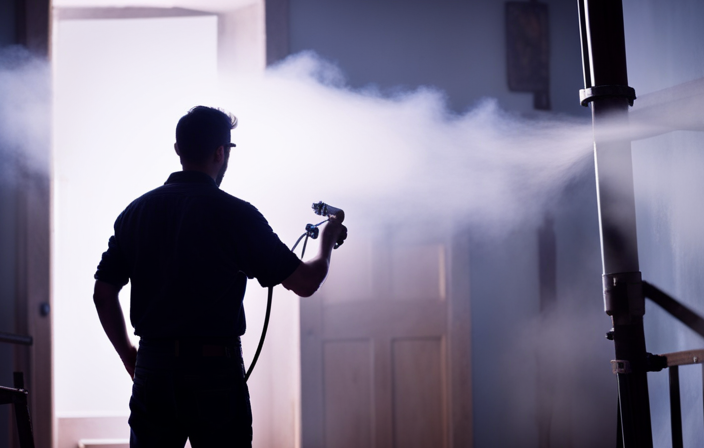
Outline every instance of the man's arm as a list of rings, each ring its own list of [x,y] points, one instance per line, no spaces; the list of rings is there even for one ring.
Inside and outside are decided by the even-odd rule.
[[[318,255],[314,258],[306,262],[302,262],[299,266],[282,284],[286,289],[291,290],[298,295],[302,297],[308,297],[315,293],[322,284],[328,273],[332,250],[336,242],[343,241],[347,236],[347,228],[341,223],[344,219],[344,212],[340,211],[339,216],[333,215],[325,226],[322,233],[320,247]]]
[[[96,279],[94,291],[94,301],[103,329],[120,357],[128,373],[134,378],[137,351],[129,339],[121,306],[119,302],[119,294],[120,288],[105,282]]]

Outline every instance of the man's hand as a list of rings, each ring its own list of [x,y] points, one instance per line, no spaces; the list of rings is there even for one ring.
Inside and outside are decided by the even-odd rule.
[[[328,273],[332,250],[336,243],[339,245],[347,238],[347,228],[341,223],[344,219],[344,212],[340,210],[336,215],[331,215],[322,232],[320,247],[318,255],[310,261],[302,262],[299,266],[282,284],[286,289],[291,290],[301,297],[308,297],[317,291],[324,281]]]
[[[127,357],[122,358],[123,365],[124,365],[127,371],[130,375],[133,380],[134,378],[136,365],[137,355],[137,350],[135,346],[131,346],[126,356]]]
[[[135,370],[137,349],[133,346],[129,339],[121,306],[119,302],[119,294],[120,288],[110,284],[97,280],[95,284],[94,295],[94,302],[103,328],[110,341],[120,357],[128,373],[133,379]]]
[[[339,246],[344,242],[347,237],[347,230],[346,226],[342,225],[345,216],[344,211],[340,210],[336,215],[331,215],[322,232],[321,244],[321,248],[327,248],[328,246],[331,248]]]

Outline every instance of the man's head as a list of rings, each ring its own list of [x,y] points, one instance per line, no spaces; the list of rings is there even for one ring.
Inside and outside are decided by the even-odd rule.
[[[218,168],[216,182],[220,183],[227,167],[230,148],[235,145],[231,143],[230,131],[237,126],[237,118],[218,109],[201,106],[196,106],[180,119],[176,128],[176,150],[185,169],[189,168],[209,172],[213,169],[213,161],[217,161],[224,157],[224,164]]]
[[[231,147],[230,131],[237,126],[237,118],[218,109],[202,106],[196,106],[180,119],[176,128],[176,140],[179,150],[179,155],[188,162],[198,163],[202,162],[212,155],[219,146]]]

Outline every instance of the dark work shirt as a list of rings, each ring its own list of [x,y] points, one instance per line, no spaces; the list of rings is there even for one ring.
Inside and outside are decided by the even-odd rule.
[[[131,322],[138,336],[156,338],[179,337],[232,337],[244,334],[246,326],[242,304],[247,278],[256,278],[263,287],[281,284],[298,266],[300,261],[279,239],[255,207],[220,190],[212,178],[205,173],[188,171],[173,173],[164,185],[136,199],[117,218],[112,236],[95,275],[95,279],[120,287],[131,281]]]

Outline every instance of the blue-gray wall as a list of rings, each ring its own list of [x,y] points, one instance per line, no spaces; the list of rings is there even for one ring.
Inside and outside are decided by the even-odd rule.
[[[616,425],[616,387],[609,367],[613,349],[604,336],[610,323],[603,310],[596,198],[592,163],[586,160],[582,174],[569,185],[554,210],[557,245],[558,311],[540,318],[537,226],[529,225],[511,232],[498,241],[475,236],[470,256],[472,368],[474,431],[474,448],[538,448],[538,406],[547,399],[537,395],[537,357],[548,359],[542,370],[555,372],[550,436],[553,446],[574,447],[615,446]],[[290,0],[290,52],[311,50],[341,66],[352,87],[374,86],[386,93],[428,85],[446,92],[450,109],[462,113],[484,97],[497,98],[502,108],[532,116],[533,94],[509,92],[507,85],[504,16],[505,1],[493,0],[437,0],[433,1],[367,0]],[[588,118],[589,110],[578,105],[578,92],[583,85],[576,1],[549,1],[551,64],[550,94],[554,112]]]
[[[505,1],[489,0],[409,0],[343,0],[335,1],[309,0],[290,0],[290,49],[292,53],[313,49],[321,56],[338,64],[347,75],[351,86],[358,87],[374,84],[384,91],[392,91],[400,87],[410,89],[425,85],[436,86],[447,93],[449,103],[454,110],[463,111],[480,99],[487,96],[498,98],[504,108],[517,111],[532,110],[532,94],[509,92],[507,88],[504,16]],[[552,0],[549,4],[551,43],[551,93],[554,111],[584,115],[577,100],[582,81],[576,3]]]
[[[340,65],[354,88],[375,84],[383,91],[431,84],[446,92],[451,109],[462,112],[486,96],[498,98],[502,108],[525,113],[532,111],[531,94],[509,92],[506,85],[503,0],[437,0],[433,1],[369,0],[291,0],[290,51],[313,50]],[[563,424],[572,434],[554,434],[566,446],[615,446],[615,387],[608,371],[612,348],[602,337],[610,325],[602,310],[596,208],[592,168],[586,164],[583,174],[568,189],[555,209],[558,267],[558,299],[568,306],[544,325],[546,342],[565,339],[567,343],[554,345],[555,361],[570,380],[561,388],[572,391],[555,406],[570,415]],[[516,390],[531,390],[536,376],[517,363],[509,384],[498,381],[495,353],[511,353],[527,324],[538,317],[536,228],[524,228],[507,235],[500,248],[477,240],[471,255],[473,372],[475,447],[537,447],[536,397],[517,403],[513,395]],[[638,204],[639,247],[643,277],[671,293],[699,313],[704,315],[704,242],[699,235],[704,223],[701,201],[704,196],[704,139],[699,132],[678,132],[634,144],[634,166]],[[624,0],[625,24],[630,83],[640,95],[704,76],[704,26],[704,3],[697,0]],[[552,0],[550,4],[551,96],[554,112],[585,116],[589,112],[577,105],[577,92],[582,85],[576,2]],[[11,331],[14,299],[13,196],[5,188],[0,195],[0,331]],[[645,321],[648,350],[657,353],[699,348],[704,341],[649,303]],[[700,369],[683,367],[682,399],[685,418],[685,443],[694,444],[704,439]],[[655,447],[670,447],[666,373],[650,374]],[[14,42],[14,2],[1,2],[0,7],[0,47]],[[11,384],[7,347],[0,346],[0,384]],[[7,406],[0,406],[0,448],[5,442]],[[520,360],[530,363],[531,352]]]
[[[661,288],[698,313],[704,315],[704,178],[704,136],[702,132],[680,131],[633,143],[640,264],[644,279]],[[704,2],[697,0],[658,1],[654,0],[624,0],[625,27],[630,85],[636,89],[637,94],[645,94],[704,77],[704,26]],[[646,303],[645,329],[648,352],[664,353],[704,348],[703,340],[651,303]],[[682,380],[681,391],[685,446],[700,446],[704,437],[704,417],[702,413],[702,371],[697,365],[679,368]],[[655,446],[668,448],[671,444],[667,372],[649,374],[651,409]]]

